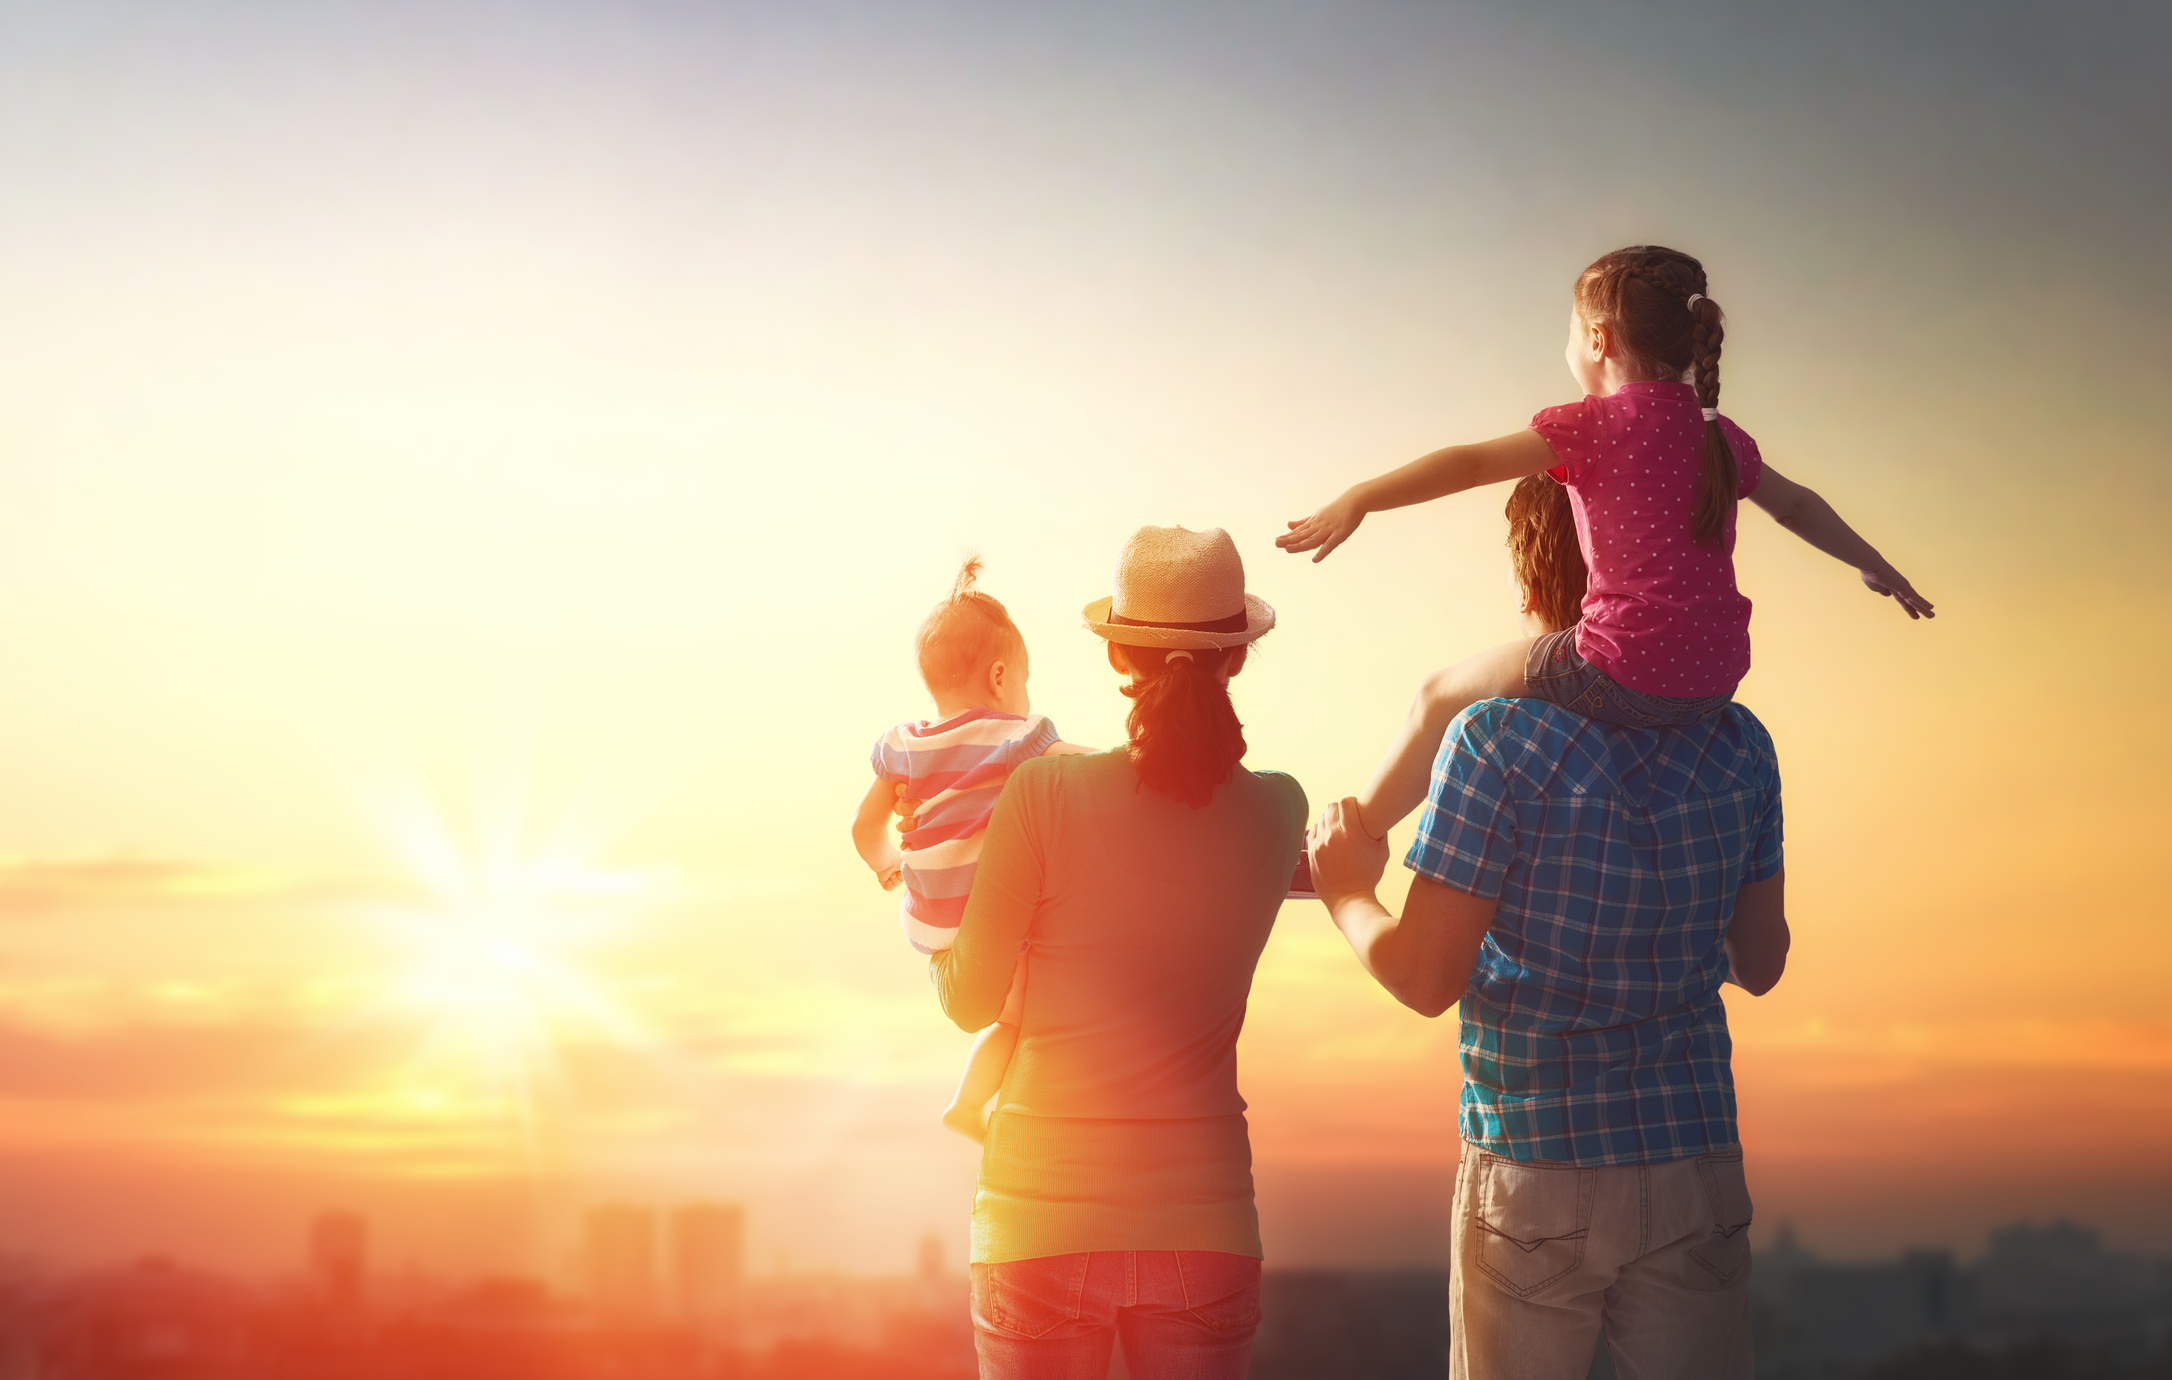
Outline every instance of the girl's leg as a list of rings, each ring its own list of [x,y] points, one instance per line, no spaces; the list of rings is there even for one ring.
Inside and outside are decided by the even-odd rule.
[[[998,1094],[1017,1041],[1025,984],[1025,959],[1021,955],[1003,1010],[995,1023],[976,1034],[957,1093],[942,1115],[942,1124],[977,1143],[985,1142],[989,1105]]]
[[[1525,638],[1496,646],[1427,677],[1414,699],[1406,721],[1358,799],[1361,824],[1376,839],[1423,803],[1428,793],[1431,770],[1447,728],[1460,711],[1485,698],[1523,696],[1525,664],[1534,639]]]

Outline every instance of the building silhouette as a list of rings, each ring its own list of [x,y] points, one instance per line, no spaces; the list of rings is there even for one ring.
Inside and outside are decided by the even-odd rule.
[[[312,1282],[323,1300],[337,1310],[350,1311],[360,1307],[367,1276],[367,1223],[358,1215],[345,1212],[326,1212],[313,1219],[308,1237],[308,1261]]]
[[[622,1203],[593,1207],[586,1216],[584,1250],[589,1302],[603,1318],[615,1321],[633,1321],[648,1317],[657,1310],[657,1237],[655,1212],[647,1208]]]
[[[670,1217],[671,1282],[678,1316],[690,1322],[728,1325],[736,1322],[741,1309],[744,1253],[744,1209],[741,1205],[704,1202],[681,1206]]]

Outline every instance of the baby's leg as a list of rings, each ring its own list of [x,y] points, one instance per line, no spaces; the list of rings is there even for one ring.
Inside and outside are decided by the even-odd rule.
[[[998,1094],[1017,1041],[1025,984],[1024,959],[1022,955],[1004,1006],[997,1022],[976,1034],[957,1093],[942,1115],[943,1125],[980,1144],[985,1142],[989,1105]]]
[[[1447,727],[1462,710],[1482,699],[1523,695],[1525,665],[1533,640],[1526,638],[1496,646],[1427,677],[1417,692],[1404,725],[1358,799],[1362,826],[1378,838],[1427,799],[1432,767]]]

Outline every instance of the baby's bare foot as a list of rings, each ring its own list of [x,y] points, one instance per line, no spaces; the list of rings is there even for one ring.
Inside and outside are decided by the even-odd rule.
[[[984,1109],[968,1107],[954,1100],[943,1112],[941,1119],[944,1126],[977,1144],[984,1144],[986,1135],[986,1118]]]

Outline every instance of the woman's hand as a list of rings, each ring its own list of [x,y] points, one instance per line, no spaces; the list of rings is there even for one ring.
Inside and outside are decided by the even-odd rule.
[[[1367,512],[1357,499],[1354,491],[1347,491],[1306,519],[1288,522],[1289,532],[1275,540],[1278,547],[1293,554],[1319,548],[1312,559],[1317,563],[1344,542],[1357,528]]]
[[[1384,874],[1390,851],[1386,838],[1373,838],[1364,827],[1355,797],[1328,804],[1306,838],[1314,888],[1331,911],[1344,899],[1372,896]]]
[[[1889,565],[1882,564],[1877,567],[1864,569],[1859,572],[1862,581],[1872,592],[1895,599],[1912,619],[1936,617],[1931,602],[1919,594],[1905,577]]]
[[[893,812],[896,817],[896,829],[902,834],[917,826],[917,810],[924,802],[907,798],[907,784],[898,782],[895,789],[896,797],[893,807]],[[905,846],[901,838],[900,847]]]

